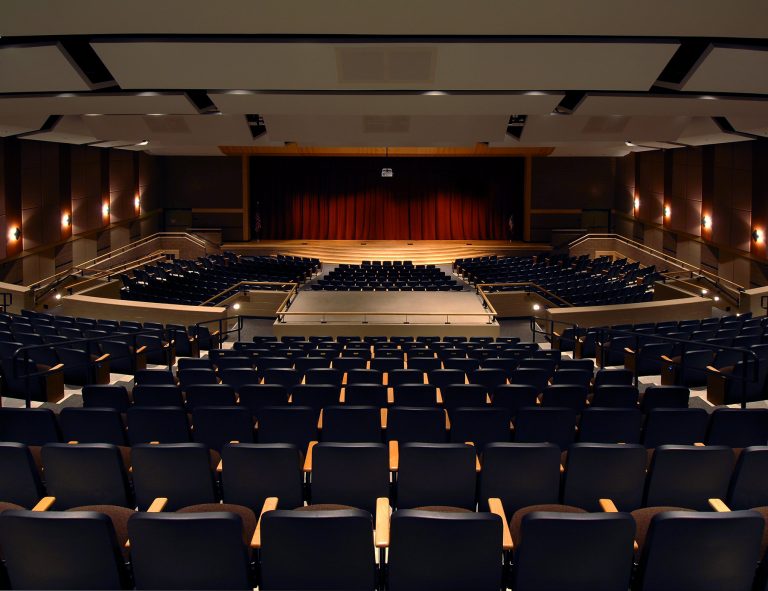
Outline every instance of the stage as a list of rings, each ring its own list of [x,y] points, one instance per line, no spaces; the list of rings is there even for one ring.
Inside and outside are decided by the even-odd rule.
[[[551,245],[544,243],[528,243],[520,241],[487,240],[306,240],[283,240],[255,241],[223,244],[222,249],[241,254],[281,254],[314,258],[319,258],[322,262],[335,263],[358,264],[365,260],[408,260],[416,264],[448,264],[459,258],[467,258],[492,255],[505,256],[522,256],[551,251]]]
[[[313,335],[324,336],[354,335],[367,336],[416,336],[423,335],[446,336],[499,336],[500,329],[492,310],[484,308],[482,299],[473,291],[451,292],[403,292],[314,291],[300,290],[287,312],[279,314],[274,326],[274,335],[279,336]]]

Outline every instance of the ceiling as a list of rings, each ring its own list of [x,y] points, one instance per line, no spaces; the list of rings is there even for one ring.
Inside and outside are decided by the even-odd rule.
[[[218,146],[277,147],[286,145],[341,147],[470,147],[480,143],[499,148],[553,147],[552,156],[620,156],[635,151],[748,140],[768,135],[768,5],[764,0],[651,0],[644,2],[589,0],[578,2],[559,0],[394,0],[384,3],[367,0],[218,0],[133,0],[129,2],[94,0],[3,0],[0,10],[0,136],[145,151],[157,155],[223,155]]]

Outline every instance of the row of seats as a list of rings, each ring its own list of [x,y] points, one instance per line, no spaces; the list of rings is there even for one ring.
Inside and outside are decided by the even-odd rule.
[[[70,407],[63,410],[58,420],[45,409],[22,409],[32,411],[19,415],[16,409],[5,409],[0,416],[0,440],[39,445],[50,442],[71,441],[133,445],[157,441],[165,443],[201,442],[218,451],[227,441],[274,443],[292,443],[305,450],[310,441],[319,440],[334,442],[380,442],[385,441],[420,442],[473,441],[481,452],[491,442],[552,442],[564,450],[577,441],[600,443],[642,443],[649,448],[670,444],[708,443],[743,447],[768,443],[768,419],[762,409],[718,409],[710,416],[702,409],[652,409],[644,418],[637,409],[588,408],[579,415],[571,409],[559,407],[521,407],[512,421],[509,411],[503,408],[456,407],[448,412],[441,408],[395,406],[385,409],[369,406],[347,405],[328,405],[319,410],[308,405],[288,404],[265,405],[250,388],[237,404],[218,406],[194,405],[189,412],[181,406],[159,406],[138,404],[127,407],[124,419],[119,410],[107,406],[98,394],[89,393],[85,408]]]
[[[352,265],[348,264],[340,265],[313,284],[312,289],[319,290],[356,291],[461,291],[463,287],[437,267],[433,265],[414,265],[408,261],[403,262],[398,261],[381,264],[370,264],[366,261],[361,265]]]
[[[625,259],[612,261],[606,256],[591,261],[585,257],[532,257],[483,257],[457,260],[454,265],[455,270],[468,281],[474,284],[496,284],[533,283],[576,306],[589,306],[640,302],[652,299],[652,285],[658,275],[653,267],[641,269],[637,263],[628,264]],[[517,291],[523,286],[497,285],[489,287],[487,291]]]
[[[292,284],[305,282],[321,267],[318,259],[278,256],[240,256],[227,252],[221,255],[211,255],[195,260],[175,260],[134,270],[132,276],[121,274],[121,299],[190,305],[198,305],[213,298],[233,285],[243,281],[254,281]],[[227,298],[227,293],[211,303],[215,305],[222,299]]]
[[[305,506],[301,454],[292,446],[226,445],[222,455],[220,490],[204,445],[145,445],[133,449],[129,474],[113,446],[46,445],[42,452],[51,511],[24,511],[44,493],[29,453],[23,446],[0,445],[0,457],[16,477],[0,496],[26,501],[26,505],[5,501],[0,519],[0,544],[13,588],[59,588],[65,580],[72,587],[125,588],[127,558],[137,588],[251,588],[257,583],[264,589],[376,589],[384,582],[388,589],[497,589],[512,584],[514,589],[627,589],[634,576],[637,589],[749,589],[759,570],[765,524],[767,447],[747,448],[736,458],[729,448],[672,446],[656,449],[648,468],[645,450],[631,445],[574,445],[563,464],[557,447],[546,445],[497,445],[485,452],[478,486],[477,459],[471,445],[400,445],[395,456],[382,445],[346,446],[319,443],[303,463],[311,503]],[[703,557],[712,565],[692,568],[685,560]],[[53,556],[51,569],[32,568]],[[78,485],[86,472],[92,482],[88,489]],[[125,485],[130,473],[136,498]],[[377,571],[374,546],[382,551]],[[720,512],[707,511],[712,498]],[[22,499],[21,483],[27,484],[27,496]],[[66,548],[51,542],[67,539]]]

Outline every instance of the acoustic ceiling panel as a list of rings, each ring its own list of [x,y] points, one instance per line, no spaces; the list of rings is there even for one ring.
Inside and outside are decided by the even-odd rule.
[[[40,114],[36,115],[24,115],[24,116],[0,114],[0,137],[9,136],[38,130],[42,127],[48,117]]]
[[[3,0],[3,21],[0,25],[1,35],[106,34],[237,34],[420,35],[599,35],[765,37],[768,18],[765,0],[739,0],[738,4],[717,0],[654,0],[608,3],[604,0],[515,0],[486,0],[482,2],[463,0],[393,0],[386,2],[335,0],[224,0],[191,3],[187,0],[133,0],[129,2],[86,0]]]
[[[581,89],[641,91],[650,88],[678,47],[678,43],[586,42],[558,43],[442,43],[336,44],[328,43],[178,42],[110,41],[91,44],[122,88],[285,90],[557,90]]]
[[[602,116],[588,117],[584,116],[548,115],[528,118],[521,138],[522,142],[531,142],[556,143],[565,141],[587,143],[605,141],[623,141],[630,139],[635,143],[647,141],[675,141],[690,120],[686,117],[648,117]]]
[[[443,117],[437,116],[342,116],[308,117],[275,115],[264,117],[270,141],[298,142],[303,145],[342,146],[458,146],[473,145],[478,142],[498,141],[503,138],[508,118],[504,116]]]
[[[717,46],[713,46],[702,61],[683,86],[683,90],[688,91],[745,93],[757,93],[768,94],[768,50],[749,49]]]
[[[552,112],[563,97],[563,93],[539,94],[448,95],[344,94],[224,93],[210,93],[210,98],[222,112],[229,114],[246,114],[255,113],[264,114],[327,115],[440,115],[444,116],[484,114],[543,114]]]
[[[103,141],[125,140],[125,143],[146,141],[169,145],[247,145],[252,143],[252,137],[244,116],[209,115],[149,116],[127,115],[105,115],[98,117],[83,117],[82,119],[91,134]]]
[[[74,116],[64,116],[52,129],[31,134],[25,136],[25,139],[54,142],[79,145],[88,144],[95,142],[99,139],[89,132],[88,128],[84,124],[81,117],[72,115]]]
[[[12,93],[58,91],[83,91],[90,90],[90,86],[86,80],[71,63],[58,44],[8,46],[0,47],[0,93]],[[6,7],[3,5],[3,19],[6,14]]]
[[[610,96],[588,95],[579,105],[575,113],[580,116],[593,115],[599,116],[614,115],[637,116],[705,116],[756,115],[762,114],[768,116],[768,100],[760,100],[716,98],[705,95],[701,98],[681,96],[675,97],[649,96]]]
[[[156,93],[144,93],[129,95],[83,94],[64,93],[56,96],[32,96],[0,97],[0,114],[32,114],[43,113],[49,115],[112,114],[197,114],[197,109],[184,94],[163,95]]]

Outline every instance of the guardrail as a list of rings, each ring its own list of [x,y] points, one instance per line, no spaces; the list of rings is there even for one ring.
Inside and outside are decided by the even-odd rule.
[[[535,316],[531,316],[529,320],[530,324],[530,328],[532,335],[532,340],[536,342],[536,335],[540,334],[545,337],[545,341],[548,337],[551,340],[555,334],[555,326],[556,324],[565,326],[567,328],[573,328],[577,336],[580,329],[578,324],[548,318],[544,318]],[[539,321],[544,325],[549,324],[549,331],[539,328]]]
[[[743,290],[743,286],[729,280],[720,277],[716,274],[643,244],[617,234],[587,234],[568,244],[569,250],[591,239],[612,239],[625,244],[678,267],[682,270],[696,273],[700,277],[711,282],[714,287],[730,297],[738,305],[740,302],[740,295]]]
[[[481,283],[475,285],[476,293],[480,294],[487,302],[487,296],[484,288],[491,287],[519,287],[522,289],[516,290],[507,290],[507,292],[522,291],[526,293],[530,293],[534,292],[541,297],[546,300],[554,307],[573,307],[574,305],[563,298],[534,282],[516,282],[512,283]],[[489,292],[492,293],[504,293],[504,291],[499,292]]]
[[[215,305],[216,302],[222,301],[239,293],[248,293],[250,287],[274,287],[278,288],[269,291],[289,291],[288,295],[277,310],[290,303],[295,296],[299,286],[296,282],[270,282],[248,281],[242,281],[229,287],[201,303],[202,306]],[[222,299],[225,294],[231,294],[227,296]]]

